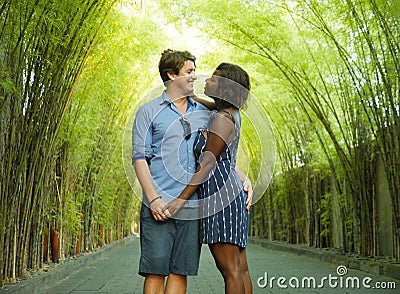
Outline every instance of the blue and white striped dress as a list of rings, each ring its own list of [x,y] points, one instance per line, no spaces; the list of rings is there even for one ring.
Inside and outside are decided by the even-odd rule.
[[[198,191],[200,202],[201,223],[200,228],[200,239],[203,244],[224,243],[230,243],[238,245],[240,247],[246,247],[248,240],[249,214],[245,204],[247,197],[239,177],[235,170],[237,153],[240,135],[240,124],[241,122],[240,113],[238,123],[230,112],[226,111],[231,116],[236,128],[236,134],[234,139],[230,142],[226,144],[223,151],[217,160],[216,168],[210,174],[206,181],[199,186]],[[206,138],[204,135],[204,129],[199,129],[194,147],[197,163],[199,164],[200,159],[206,143]],[[217,113],[215,110],[211,115],[208,126],[208,131]]]

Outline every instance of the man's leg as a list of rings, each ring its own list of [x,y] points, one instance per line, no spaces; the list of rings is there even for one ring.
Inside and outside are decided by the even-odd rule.
[[[143,293],[146,294],[163,294],[164,292],[164,276],[160,275],[147,274],[145,279]]]
[[[170,260],[170,273],[167,280],[166,293],[170,294],[181,293],[186,293],[187,283],[187,275],[197,275],[198,271],[201,246],[199,239],[199,219],[189,220],[179,219],[175,220],[176,228],[175,240]],[[193,209],[187,208],[181,208],[180,212],[189,215]]]
[[[173,220],[168,220],[164,222],[159,222],[154,219],[149,208],[143,205],[141,210],[140,223],[140,242],[141,252],[139,266],[139,274],[145,277],[143,289],[143,292],[147,294],[159,293],[163,294],[165,278],[169,273],[169,269],[170,257],[174,241],[173,234],[174,236],[175,226]]]
[[[187,276],[174,274],[170,274],[168,277],[166,286],[165,290],[165,294],[184,294],[186,293],[187,283]]]

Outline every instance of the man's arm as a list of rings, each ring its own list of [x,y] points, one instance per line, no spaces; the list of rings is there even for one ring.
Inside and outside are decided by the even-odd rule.
[[[146,160],[146,156],[151,157],[150,148],[152,135],[150,131],[149,133],[152,117],[151,112],[143,107],[140,107],[136,115],[132,131],[132,140],[133,146],[132,155],[132,163],[134,166],[135,171],[140,184],[149,203],[149,207],[155,220],[162,221],[166,220],[165,216],[162,212],[162,208],[166,205],[165,201],[158,196],[150,171],[149,166]]]
[[[134,166],[137,177],[149,202],[153,217],[159,221],[163,221],[167,220],[167,218],[162,211],[162,210],[166,203],[162,198],[160,198],[155,188],[147,162],[143,159],[139,159],[134,162]]]

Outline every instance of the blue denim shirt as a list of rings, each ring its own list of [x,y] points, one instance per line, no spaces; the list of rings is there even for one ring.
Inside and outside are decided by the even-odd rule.
[[[195,156],[193,150],[194,141],[196,137],[198,129],[206,127],[210,113],[208,109],[203,105],[194,101],[192,98],[188,97],[188,106],[185,117],[189,120],[192,133],[189,139],[184,137],[184,128],[181,121],[182,115],[175,105],[164,91],[160,97],[156,98],[139,108],[135,118],[133,129],[133,146],[132,163],[140,159],[145,159],[149,166],[150,171],[157,193],[167,202],[177,197],[190,181],[196,169]],[[197,194],[195,193],[190,198],[184,206],[197,206]],[[142,199],[147,202],[147,196]]]

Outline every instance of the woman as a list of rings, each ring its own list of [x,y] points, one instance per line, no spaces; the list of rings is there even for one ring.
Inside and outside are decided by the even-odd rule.
[[[174,216],[184,203],[197,188],[200,199],[201,226],[200,233],[200,239],[203,244],[208,244],[217,266],[224,279],[225,285],[225,293],[252,293],[252,287],[248,268],[245,248],[248,240],[249,209],[251,201],[243,190],[243,186],[237,171],[235,171],[237,152],[239,142],[241,118],[239,109],[243,107],[247,99],[250,88],[250,82],[248,74],[236,64],[222,63],[216,69],[212,77],[206,80],[205,94],[214,99],[216,108],[210,118],[207,130],[199,130],[194,148],[198,165],[197,171],[190,182],[177,199],[169,203],[164,209],[165,215]]]

